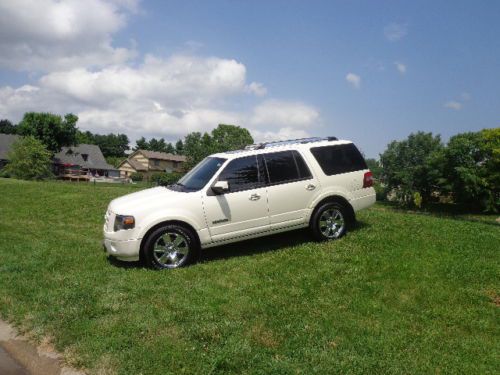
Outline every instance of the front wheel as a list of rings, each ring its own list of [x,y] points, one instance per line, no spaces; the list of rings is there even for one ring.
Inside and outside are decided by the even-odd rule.
[[[175,224],[167,224],[157,229],[149,235],[144,246],[144,252],[146,265],[155,269],[178,268],[187,265],[196,261],[199,253],[199,247],[195,237],[191,230]]]
[[[310,223],[310,229],[315,239],[321,241],[338,239],[346,233],[348,222],[348,210],[343,205],[333,202],[324,204],[315,211]]]

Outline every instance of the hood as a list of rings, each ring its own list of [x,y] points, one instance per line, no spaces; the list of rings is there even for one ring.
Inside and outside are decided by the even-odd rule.
[[[154,207],[158,207],[174,203],[178,204],[180,200],[189,199],[190,193],[179,192],[170,190],[164,187],[156,187],[125,195],[115,199],[109,205],[109,210],[116,214],[129,215],[133,215]]]

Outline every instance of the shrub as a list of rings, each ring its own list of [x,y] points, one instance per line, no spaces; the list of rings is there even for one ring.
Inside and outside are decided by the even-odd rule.
[[[140,182],[144,180],[144,175],[141,173],[140,173],[136,172],[138,173],[133,173],[130,175],[130,179],[135,182]]]
[[[156,173],[151,176],[151,182],[152,182],[157,185],[161,186],[165,186],[170,185],[176,182],[182,177],[182,173],[173,172],[171,173]]]
[[[29,180],[40,180],[52,176],[51,165],[52,165],[51,154],[41,141],[31,136],[27,136],[18,140],[12,145],[12,149],[9,153],[9,159],[10,161],[5,168],[5,173],[6,173],[15,178]]]

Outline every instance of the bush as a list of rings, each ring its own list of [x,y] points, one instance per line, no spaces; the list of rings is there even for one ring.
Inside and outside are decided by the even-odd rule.
[[[173,172],[171,173],[156,173],[151,176],[151,182],[152,182],[157,185],[161,186],[165,186],[170,185],[177,182],[182,176],[182,173]]]
[[[130,179],[134,182],[140,182],[144,180],[144,175],[141,173],[133,173],[130,175]]]
[[[18,140],[12,145],[12,149],[9,153],[9,159],[10,161],[5,168],[5,173],[6,173],[15,178],[29,180],[38,180],[53,176],[52,175],[51,166],[52,165],[51,154],[41,141],[31,136],[27,136]]]
[[[7,169],[5,168],[0,170],[0,178],[10,178],[11,176]]]

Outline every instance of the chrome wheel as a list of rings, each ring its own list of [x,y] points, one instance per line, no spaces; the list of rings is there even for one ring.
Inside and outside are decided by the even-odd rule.
[[[337,238],[341,236],[345,228],[345,220],[343,215],[341,211],[335,208],[329,208],[324,211],[321,215],[319,219],[319,228],[323,236],[327,238],[332,239]]]
[[[172,232],[166,232],[158,238],[154,244],[153,253],[154,260],[158,263],[158,265],[164,268],[175,268],[180,266],[186,259],[189,252],[189,243],[186,237],[180,233]]]

